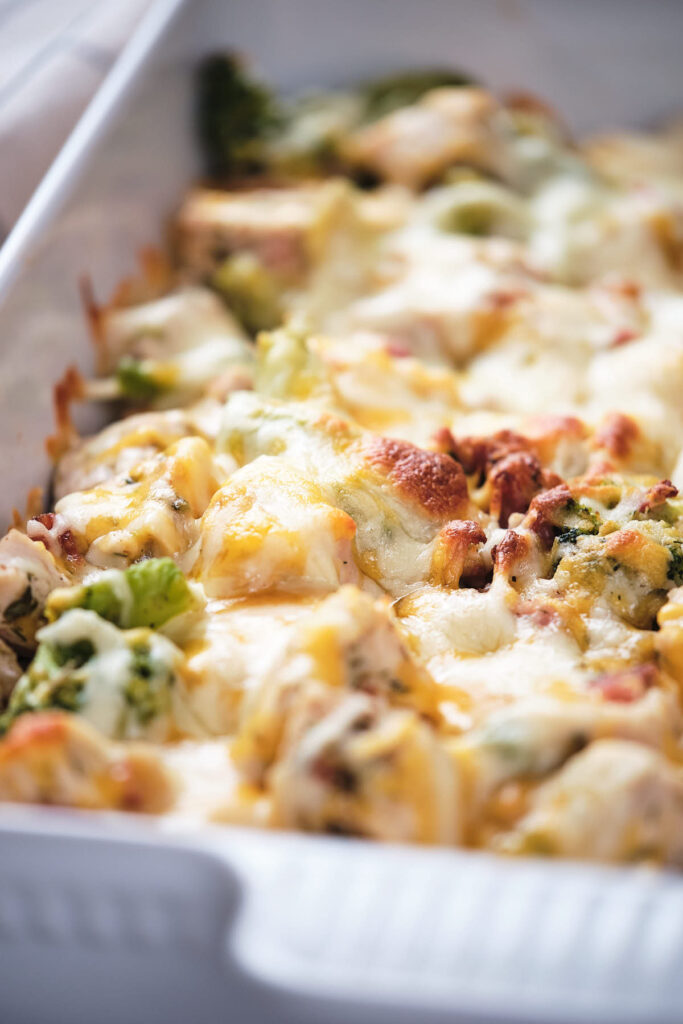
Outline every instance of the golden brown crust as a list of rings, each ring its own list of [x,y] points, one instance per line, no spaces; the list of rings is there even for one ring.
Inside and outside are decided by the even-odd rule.
[[[440,532],[432,559],[431,574],[435,583],[450,587],[457,587],[460,583],[471,549],[486,542],[486,535],[480,525],[470,520],[449,522]]]
[[[494,569],[508,576],[515,567],[527,559],[530,552],[530,540],[528,536],[518,533],[513,530],[508,530],[501,541],[493,548]]]
[[[426,451],[408,442],[376,436],[366,444],[364,451],[366,460],[375,468],[387,474],[404,497],[412,499],[435,518],[458,517],[468,505],[467,482],[462,468],[458,462],[441,453]]]
[[[448,431],[440,432],[437,439],[447,446],[446,450],[461,464],[466,474],[471,475],[475,474],[482,478],[486,477],[494,465],[511,454],[521,452],[529,452],[531,447],[527,439],[510,430],[503,430],[493,435],[485,437],[467,436],[456,438]]]
[[[499,520],[501,526],[507,527],[511,514],[525,512],[534,496],[543,489],[560,483],[560,477],[553,473],[544,471],[537,456],[527,452],[520,451],[507,456],[494,465],[489,476],[491,488],[490,513]]]
[[[527,520],[529,528],[537,535],[544,546],[550,548],[553,542],[555,529],[557,525],[557,512],[566,506],[572,499],[572,494],[566,483],[561,483],[555,487],[536,496],[531,503]]]

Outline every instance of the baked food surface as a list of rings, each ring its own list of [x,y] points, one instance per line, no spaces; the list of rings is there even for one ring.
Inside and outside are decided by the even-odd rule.
[[[0,543],[0,799],[163,814],[187,821],[239,823],[545,855],[683,864],[682,682],[683,678],[683,376],[683,133],[675,125],[655,135],[617,134],[576,144],[549,108],[527,96],[499,97],[448,72],[410,75],[343,92],[277,101],[230,59],[207,66],[200,84],[200,131],[213,183],[192,188],[174,218],[170,261],[146,253],[144,270],[103,307],[86,296],[99,374],[89,381],[70,369],[56,389],[55,474],[51,510],[18,520]],[[93,437],[79,438],[69,416],[73,401],[117,401],[121,417]]]

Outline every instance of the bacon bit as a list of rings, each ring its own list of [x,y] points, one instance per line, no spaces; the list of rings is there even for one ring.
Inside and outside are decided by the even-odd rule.
[[[525,513],[532,499],[541,489],[551,487],[562,482],[556,474],[544,471],[536,455],[523,451],[511,454],[502,459],[492,467],[489,478],[491,485],[490,514],[498,519],[501,525],[507,527],[510,515],[516,512]]]
[[[529,538],[512,530],[508,530],[499,544],[494,547],[492,552],[495,570],[509,575],[516,565],[528,556],[530,548]]]
[[[56,434],[46,440],[46,449],[51,459],[55,460],[79,438],[71,417],[71,405],[84,397],[85,389],[85,380],[75,366],[69,366],[64,375],[54,388],[53,402],[56,422]]]
[[[84,561],[83,555],[76,539],[69,527],[56,534],[55,527],[59,528],[60,523],[56,514],[49,512],[36,516],[27,523],[27,534],[30,539],[42,542],[49,551],[57,558],[64,557],[67,561],[78,564]]]
[[[610,342],[609,347],[614,348],[619,347],[632,341],[640,337],[640,333],[634,329],[628,328],[623,328],[617,331],[616,331]]]
[[[664,479],[653,486],[647,491],[645,496],[638,507],[638,512],[643,513],[648,512],[661,505],[670,498],[674,497],[678,494],[678,490],[669,479]]]
[[[412,356],[413,354],[410,348],[404,344],[392,341],[387,343],[385,346],[385,352],[389,355],[395,358],[407,358]]]
[[[614,412],[607,416],[593,439],[592,446],[598,449],[604,449],[613,457],[617,459],[624,459],[630,454],[640,434],[640,430],[635,420],[630,417],[619,412]]]
[[[79,563],[83,561],[83,556],[80,551],[75,537],[69,528],[59,535],[59,542],[66,558],[68,562]]]
[[[486,535],[479,524],[470,520],[448,522],[440,532],[432,559],[431,570],[433,581],[444,586],[455,588],[459,585],[470,549],[475,546],[486,542]]]
[[[528,618],[537,626],[541,627],[545,627],[558,621],[559,615],[555,609],[540,605],[535,605],[530,601],[519,602],[514,611],[517,616]]]
[[[547,548],[551,547],[554,539],[555,517],[556,511],[564,507],[573,499],[569,488],[564,482],[557,486],[536,496],[531,503],[528,516],[528,526],[539,538],[542,544]]]
[[[528,296],[528,291],[524,289],[513,289],[494,291],[487,298],[487,304],[492,308],[496,310],[504,310],[509,308],[516,303]]]
[[[603,674],[590,681],[590,687],[600,692],[603,699],[623,703],[629,703],[642,698],[647,690],[656,684],[658,674],[655,665],[651,663],[647,663],[615,672]]]
[[[38,522],[48,531],[52,529],[56,518],[54,513],[50,512],[40,514],[34,517],[34,521]]]
[[[467,483],[461,465],[442,453],[426,451],[408,442],[375,436],[366,446],[365,455],[371,466],[386,473],[404,495],[414,499],[432,515],[438,518],[459,516],[468,501]]]
[[[498,518],[502,526],[507,526],[510,515],[516,512],[526,512],[532,497],[541,490],[557,486],[562,479],[552,471],[544,470],[533,444],[529,439],[509,430],[503,430],[490,437],[466,437],[458,440],[445,428],[435,435],[435,443],[449,452],[456,461],[460,463],[467,474],[476,474],[480,481],[488,479],[491,485],[490,514]]]

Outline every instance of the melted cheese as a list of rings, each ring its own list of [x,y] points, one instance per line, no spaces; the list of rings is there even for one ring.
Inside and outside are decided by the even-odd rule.
[[[268,148],[264,181],[190,192],[176,220],[177,270],[168,294],[92,312],[104,380],[58,388],[61,456],[56,472],[56,507],[0,541],[0,697],[16,694],[2,723],[18,718],[0,745],[0,798],[158,811],[192,823],[209,820],[612,860],[683,861],[683,506],[674,485],[683,482],[683,245],[680,128],[656,138],[618,137],[575,148],[544,106],[527,101],[503,103],[479,88],[444,88],[365,123],[359,94],[316,98]],[[193,602],[157,628],[120,629],[112,605],[126,605],[107,570],[166,555],[191,579]],[[77,439],[66,407],[77,391],[89,398],[122,398],[135,412],[89,439]],[[53,623],[42,629],[49,592],[75,583],[87,606],[47,605]],[[360,171],[381,179],[375,191],[351,183]],[[324,179],[327,163],[350,177]]]

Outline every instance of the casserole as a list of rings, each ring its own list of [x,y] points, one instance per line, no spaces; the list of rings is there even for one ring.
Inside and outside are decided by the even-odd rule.
[[[110,151],[107,158],[106,174],[114,176],[121,175],[124,181],[129,167],[128,161],[134,151],[134,147],[130,146],[125,147],[119,142],[118,146]],[[78,231],[87,231],[88,202],[87,199],[87,187],[81,198],[82,202],[85,197],[85,204],[75,215],[72,210],[71,216],[74,218],[69,225],[68,221],[68,217],[64,220],[70,230],[72,240],[78,242]],[[130,189],[127,193],[123,195],[121,207],[116,209],[114,219],[117,225],[117,230],[122,230],[126,224],[126,205],[130,200]],[[20,387],[21,383],[21,378],[10,378],[8,374],[7,380],[9,384],[11,380],[12,394],[16,397],[21,395]],[[38,309],[45,308],[46,296],[39,296],[38,301],[30,304]],[[137,216],[131,216],[130,221],[131,225],[134,221],[135,230],[139,230],[142,234],[142,224],[137,220]],[[158,152],[160,152],[163,145],[163,126],[157,129],[160,149]],[[500,871],[504,873],[508,870],[508,866],[496,866],[495,869],[490,864],[491,870]],[[63,303],[56,302],[55,305],[50,307],[51,313],[54,308],[58,313],[63,306]],[[120,270],[120,266],[115,268],[110,264],[111,277],[113,278]],[[110,237],[107,237],[106,243],[102,242],[103,249],[107,249],[111,243]],[[93,265],[97,262],[96,253],[91,250],[89,254],[94,257],[92,261]],[[664,886],[668,884],[666,878],[658,881],[657,886],[661,885]],[[375,855],[364,850],[363,857],[368,858]],[[141,116],[144,108],[141,102],[137,112]],[[25,324],[21,327],[23,332],[27,332],[28,327]],[[11,316],[11,298],[10,296],[9,305],[6,310],[9,308],[9,313]],[[104,252],[103,255],[105,259],[111,254],[108,252]],[[30,344],[30,336],[26,333],[21,336],[29,338],[28,344]],[[43,287],[46,287],[47,278],[43,278]],[[62,256],[66,250],[60,247],[60,253]],[[35,287],[35,282],[40,279],[34,276],[33,284]],[[27,349],[23,349],[23,356],[26,357],[27,353]],[[102,277],[106,285],[106,275],[103,273]],[[245,31],[245,38],[249,38],[249,32]],[[145,241],[149,236],[149,231],[145,231],[146,236]],[[45,328],[44,323],[38,328],[44,330]],[[469,863],[468,858],[464,857],[465,862]],[[130,132],[131,125],[126,126]],[[267,39],[262,41],[267,45]],[[435,864],[435,861],[431,861],[430,864]],[[280,842],[280,836],[276,841]],[[575,869],[567,869],[572,872]],[[36,413],[40,414],[39,408]],[[118,160],[122,162],[117,165]],[[43,431],[43,435],[48,431]],[[108,181],[111,182],[111,176]],[[130,242],[130,236],[127,240]],[[14,295],[20,295],[20,292]],[[33,480],[36,478],[34,474]],[[632,883],[637,887],[636,883]],[[8,321],[11,326],[11,321]],[[274,845],[273,849],[277,848]],[[479,869],[484,871],[484,868]],[[74,227],[76,230],[74,234]],[[26,276],[28,280],[29,275]],[[106,175],[104,180],[106,181]],[[110,201],[110,206],[112,205]],[[378,11],[379,13],[379,4]],[[99,283],[99,274],[98,281]]]

